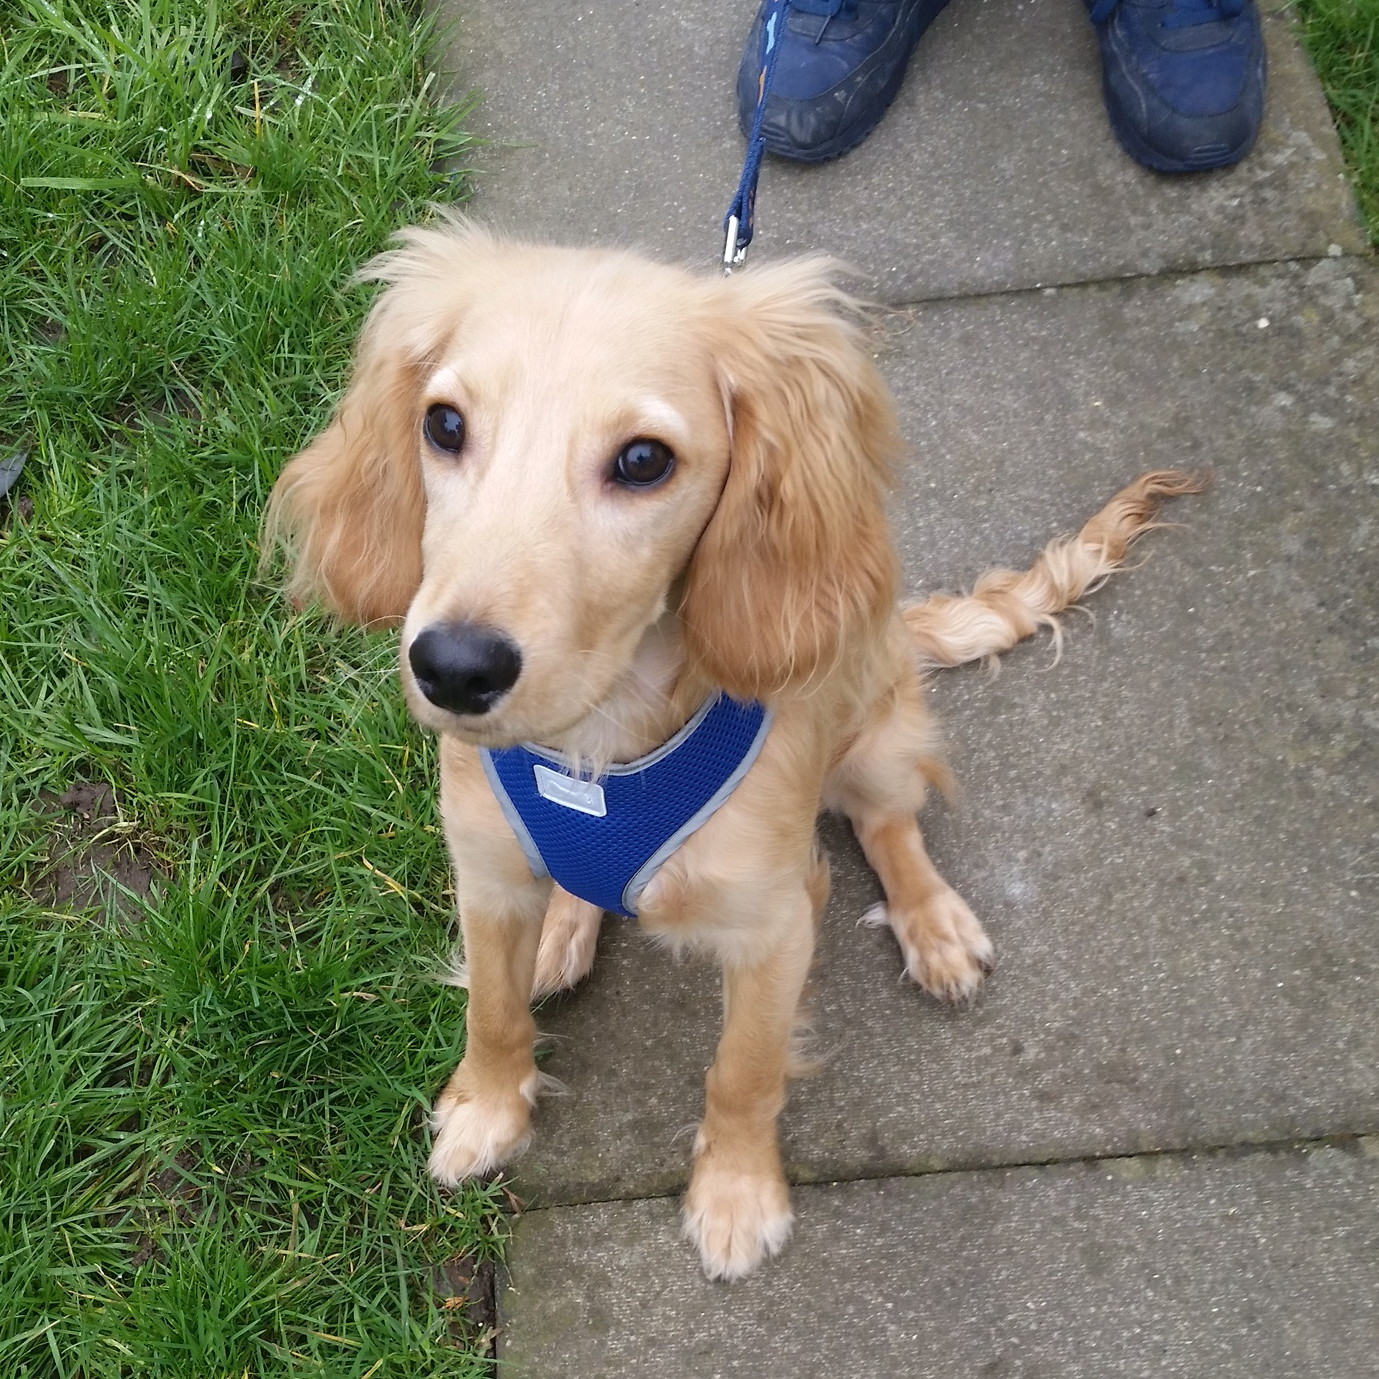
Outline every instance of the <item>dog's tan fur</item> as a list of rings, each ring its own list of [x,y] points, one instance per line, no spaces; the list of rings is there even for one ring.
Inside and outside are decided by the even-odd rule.
[[[991,964],[992,947],[977,920],[929,861],[916,820],[928,784],[941,778],[919,668],[994,655],[1051,619],[1117,566],[1131,540],[1151,524],[1158,497],[1195,489],[1180,473],[1147,474],[1121,493],[1075,538],[1051,545],[1030,572],[987,575],[974,594],[897,609],[898,569],[883,505],[900,444],[892,401],[823,259],[766,267],[727,280],[702,278],[623,253],[542,248],[504,242],[456,221],[408,232],[364,274],[388,284],[367,320],[351,385],[329,427],[288,465],[272,496],[266,528],[294,552],[289,594],[363,624],[401,623],[403,647],[435,621],[474,621],[502,630],[522,651],[522,674],[488,714],[456,717],[419,694],[404,654],[401,673],[413,714],[440,734],[441,808],[453,862],[469,989],[466,1054],[436,1103],[431,1170],[445,1184],[495,1169],[525,1146],[538,1086],[530,996],[577,982],[590,967],[600,913],[533,876],[480,768],[476,747],[532,740],[594,767],[637,757],[674,734],[711,688],[768,701],[776,716],[762,753],[735,793],[663,866],[640,898],[640,923],[670,944],[711,953],[723,966],[725,1020],[696,1143],[684,1219],[710,1276],[741,1277],[785,1242],[792,1216],[776,1142],[794,1021],[829,883],[814,831],[820,807],[846,813],[886,891],[885,913],[914,981],[945,1001],[971,997]],[[677,456],[674,474],[658,488],[632,492],[609,481],[612,457],[638,437],[661,439]],[[458,457],[430,448],[420,433],[426,407],[441,401],[464,414],[468,436]]]

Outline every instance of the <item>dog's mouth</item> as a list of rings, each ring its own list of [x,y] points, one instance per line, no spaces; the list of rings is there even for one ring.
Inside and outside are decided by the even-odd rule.
[[[554,723],[544,719],[539,723],[503,712],[500,705],[490,714],[466,715],[439,708],[427,699],[411,677],[404,677],[411,682],[407,686],[410,710],[421,726],[439,734],[457,739],[473,747],[500,750],[524,744],[542,744],[555,754],[564,750],[561,744],[565,735],[581,721],[583,711]]]

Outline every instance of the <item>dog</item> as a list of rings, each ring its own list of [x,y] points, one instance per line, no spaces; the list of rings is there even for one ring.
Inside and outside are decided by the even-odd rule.
[[[712,955],[722,966],[725,1018],[694,1148],[683,1222],[710,1278],[739,1279],[783,1246],[793,1219],[777,1141],[798,1007],[829,882],[815,827],[820,809],[845,813],[885,891],[884,913],[913,981],[944,1002],[968,1001],[992,967],[993,946],[967,905],[935,871],[916,820],[928,787],[946,780],[920,678],[924,669],[996,656],[1053,619],[1115,570],[1164,497],[1198,491],[1197,481],[1173,470],[1142,475],[1072,537],[1050,544],[1028,572],[989,572],[971,593],[898,606],[899,571],[884,505],[901,446],[894,406],[831,262],[809,258],[711,279],[622,251],[546,247],[507,241],[450,215],[406,232],[359,275],[386,284],[363,327],[350,384],[329,425],[281,473],[265,515],[266,548],[289,552],[288,596],[357,624],[401,626],[401,675],[410,712],[439,737],[440,806],[453,868],[468,983],[466,1054],[435,1103],[430,1171],[443,1185],[491,1172],[525,1148],[541,1079],[534,1061],[533,995],[574,985],[589,969],[603,909],[621,909],[669,947]],[[539,793],[558,830],[597,818],[605,786],[640,790],[632,763],[666,763],[706,715],[748,741],[727,782],[621,890],[625,871],[576,895],[569,877],[601,850],[579,834],[558,865],[516,812],[514,790]]]

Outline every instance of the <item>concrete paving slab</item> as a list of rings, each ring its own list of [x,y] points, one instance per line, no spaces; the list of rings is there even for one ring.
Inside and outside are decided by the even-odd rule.
[[[511,1280],[500,1299],[502,1372],[516,1379],[750,1376],[754,1379],[925,1379],[969,1375],[1029,1379],[1308,1379],[1379,1374],[1379,1145],[1369,1144],[1193,1158],[1163,1157],[878,1181],[796,1191],[797,1234],[784,1255],[741,1285],[708,1284],[677,1230],[676,1206],[667,1200],[603,1204],[530,1213],[519,1220],[510,1254]]]
[[[1145,171],[1121,153],[1100,104],[1100,57],[1081,0],[953,0],[922,41],[897,104],[868,142],[842,161],[813,170],[769,159],[761,183],[756,256],[827,250],[860,267],[871,291],[893,302],[1290,258],[1364,249],[1331,122],[1313,73],[1283,17],[1267,24],[1271,71],[1266,123],[1256,152],[1235,170],[1171,179]],[[617,0],[555,6],[535,0],[461,5],[431,0],[457,28],[444,60],[456,95],[476,90],[484,101],[466,126],[492,145],[476,151],[475,213],[491,223],[540,238],[638,245],[687,262],[713,263],[722,248],[721,221],[740,174],[743,145],[736,127],[733,81],[755,0],[685,0],[672,6]]]
[[[1172,512],[1183,525],[1146,541],[1147,562],[1093,597],[1094,623],[1072,618],[1059,664],[1045,643],[1016,649],[994,680],[977,668],[937,676],[933,689],[963,793],[956,806],[932,805],[924,821],[937,864],[990,926],[1000,965],[976,1008],[952,1012],[897,980],[900,962],[887,933],[854,927],[878,891],[841,827],[828,828],[836,886],[821,940],[813,1008],[823,1071],[796,1084],[781,1126],[791,1176],[815,1181],[1379,1130],[1379,1026],[1372,997],[1379,974],[1379,741],[1374,696],[1379,645],[1379,269],[1372,261],[1336,260],[929,305],[893,317],[884,359],[917,451],[896,510],[913,587],[955,586],[993,563],[1022,563],[1143,468],[1211,465],[1216,488]],[[516,1165],[518,1193],[543,1203],[668,1193],[681,1186],[719,1020],[716,976],[704,966],[674,963],[631,927],[609,922],[590,981],[537,1017],[556,1039],[546,1066],[574,1092],[539,1106],[535,1147]]]

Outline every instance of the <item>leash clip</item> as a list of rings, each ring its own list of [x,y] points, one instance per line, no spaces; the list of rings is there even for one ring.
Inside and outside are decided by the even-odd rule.
[[[742,266],[745,260],[750,241],[739,239],[739,218],[735,215],[729,215],[727,219],[725,240],[722,258],[722,268],[725,276],[730,275],[735,268]]]

